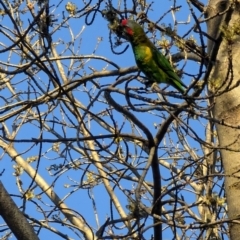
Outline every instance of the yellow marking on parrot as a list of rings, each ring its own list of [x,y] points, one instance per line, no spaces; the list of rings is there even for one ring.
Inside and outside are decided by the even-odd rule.
[[[145,52],[146,54],[145,61],[149,61],[152,57],[152,52],[150,48],[149,47],[145,47]]]
[[[146,46],[142,46],[143,50],[145,53],[144,61],[148,62],[152,57],[152,52],[150,48],[151,47]]]

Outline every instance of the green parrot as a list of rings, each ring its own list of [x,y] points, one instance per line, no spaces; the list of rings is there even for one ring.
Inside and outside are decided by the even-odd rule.
[[[146,35],[143,29],[139,24],[132,20],[127,19],[123,19],[120,24],[124,31],[124,35],[131,44],[137,65],[142,72],[146,75],[150,82],[165,83],[172,85],[172,86],[183,94],[185,92],[184,88],[187,88],[174,71],[168,60],[165,57],[155,46],[149,39]]]

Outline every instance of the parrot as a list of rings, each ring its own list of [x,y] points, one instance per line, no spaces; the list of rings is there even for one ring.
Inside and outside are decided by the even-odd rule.
[[[173,68],[165,56],[160,52],[158,50],[155,46],[146,35],[142,27],[138,23],[133,20],[127,19],[122,19],[119,25],[123,28],[123,33],[126,38],[130,43],[132,47],[135,58],[136,63],[138,67],[146,76],[150,82],[164,83],[169,84],[179,91],[180,93],[185,94],[185,88],[187,88],[174,71]]]

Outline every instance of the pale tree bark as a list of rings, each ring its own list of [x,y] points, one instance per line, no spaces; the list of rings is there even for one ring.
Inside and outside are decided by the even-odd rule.
[[[208,53],[211,53],[212,61],[212,70],[208,82],[210,93],[214,93],[215,95],[213,102],[213,116],[218,122],[216,126],[220,150],[225,176],[225,187],[227,202],[229,219],[234,220],[229,223],[231,240],[239,239],[240,233],[239,223],[240,211],[239,205],[240,193],[240,182],[239,178],[240,174],[240,132],[239,128],[240,122],[240,91],[239,87],[240,73],[239,69],[240,63],[240,44],[239,25],[240,21],[239,14],[240,8],[239,3],[232,1],[227,1],[211,0],[208,5],[206,17],[212,17],[217,15],[218,16],[208,21],[208,32],[212,37],[216,39],[215,43],[211,41],[208,42]]]

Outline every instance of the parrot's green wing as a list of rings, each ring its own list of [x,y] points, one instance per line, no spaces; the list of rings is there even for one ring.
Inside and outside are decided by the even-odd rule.
[[[160,69],[167,75],[166,82],[171,85],[177,89],[182,93],[183,93],[186,91],[183,89],[188,87],[182,82],[178,76],[174,71],[173,68],[169,62],[158,50],[154,45],[154,47],[152,50],[153,57],[154,61],[159,68]]]

